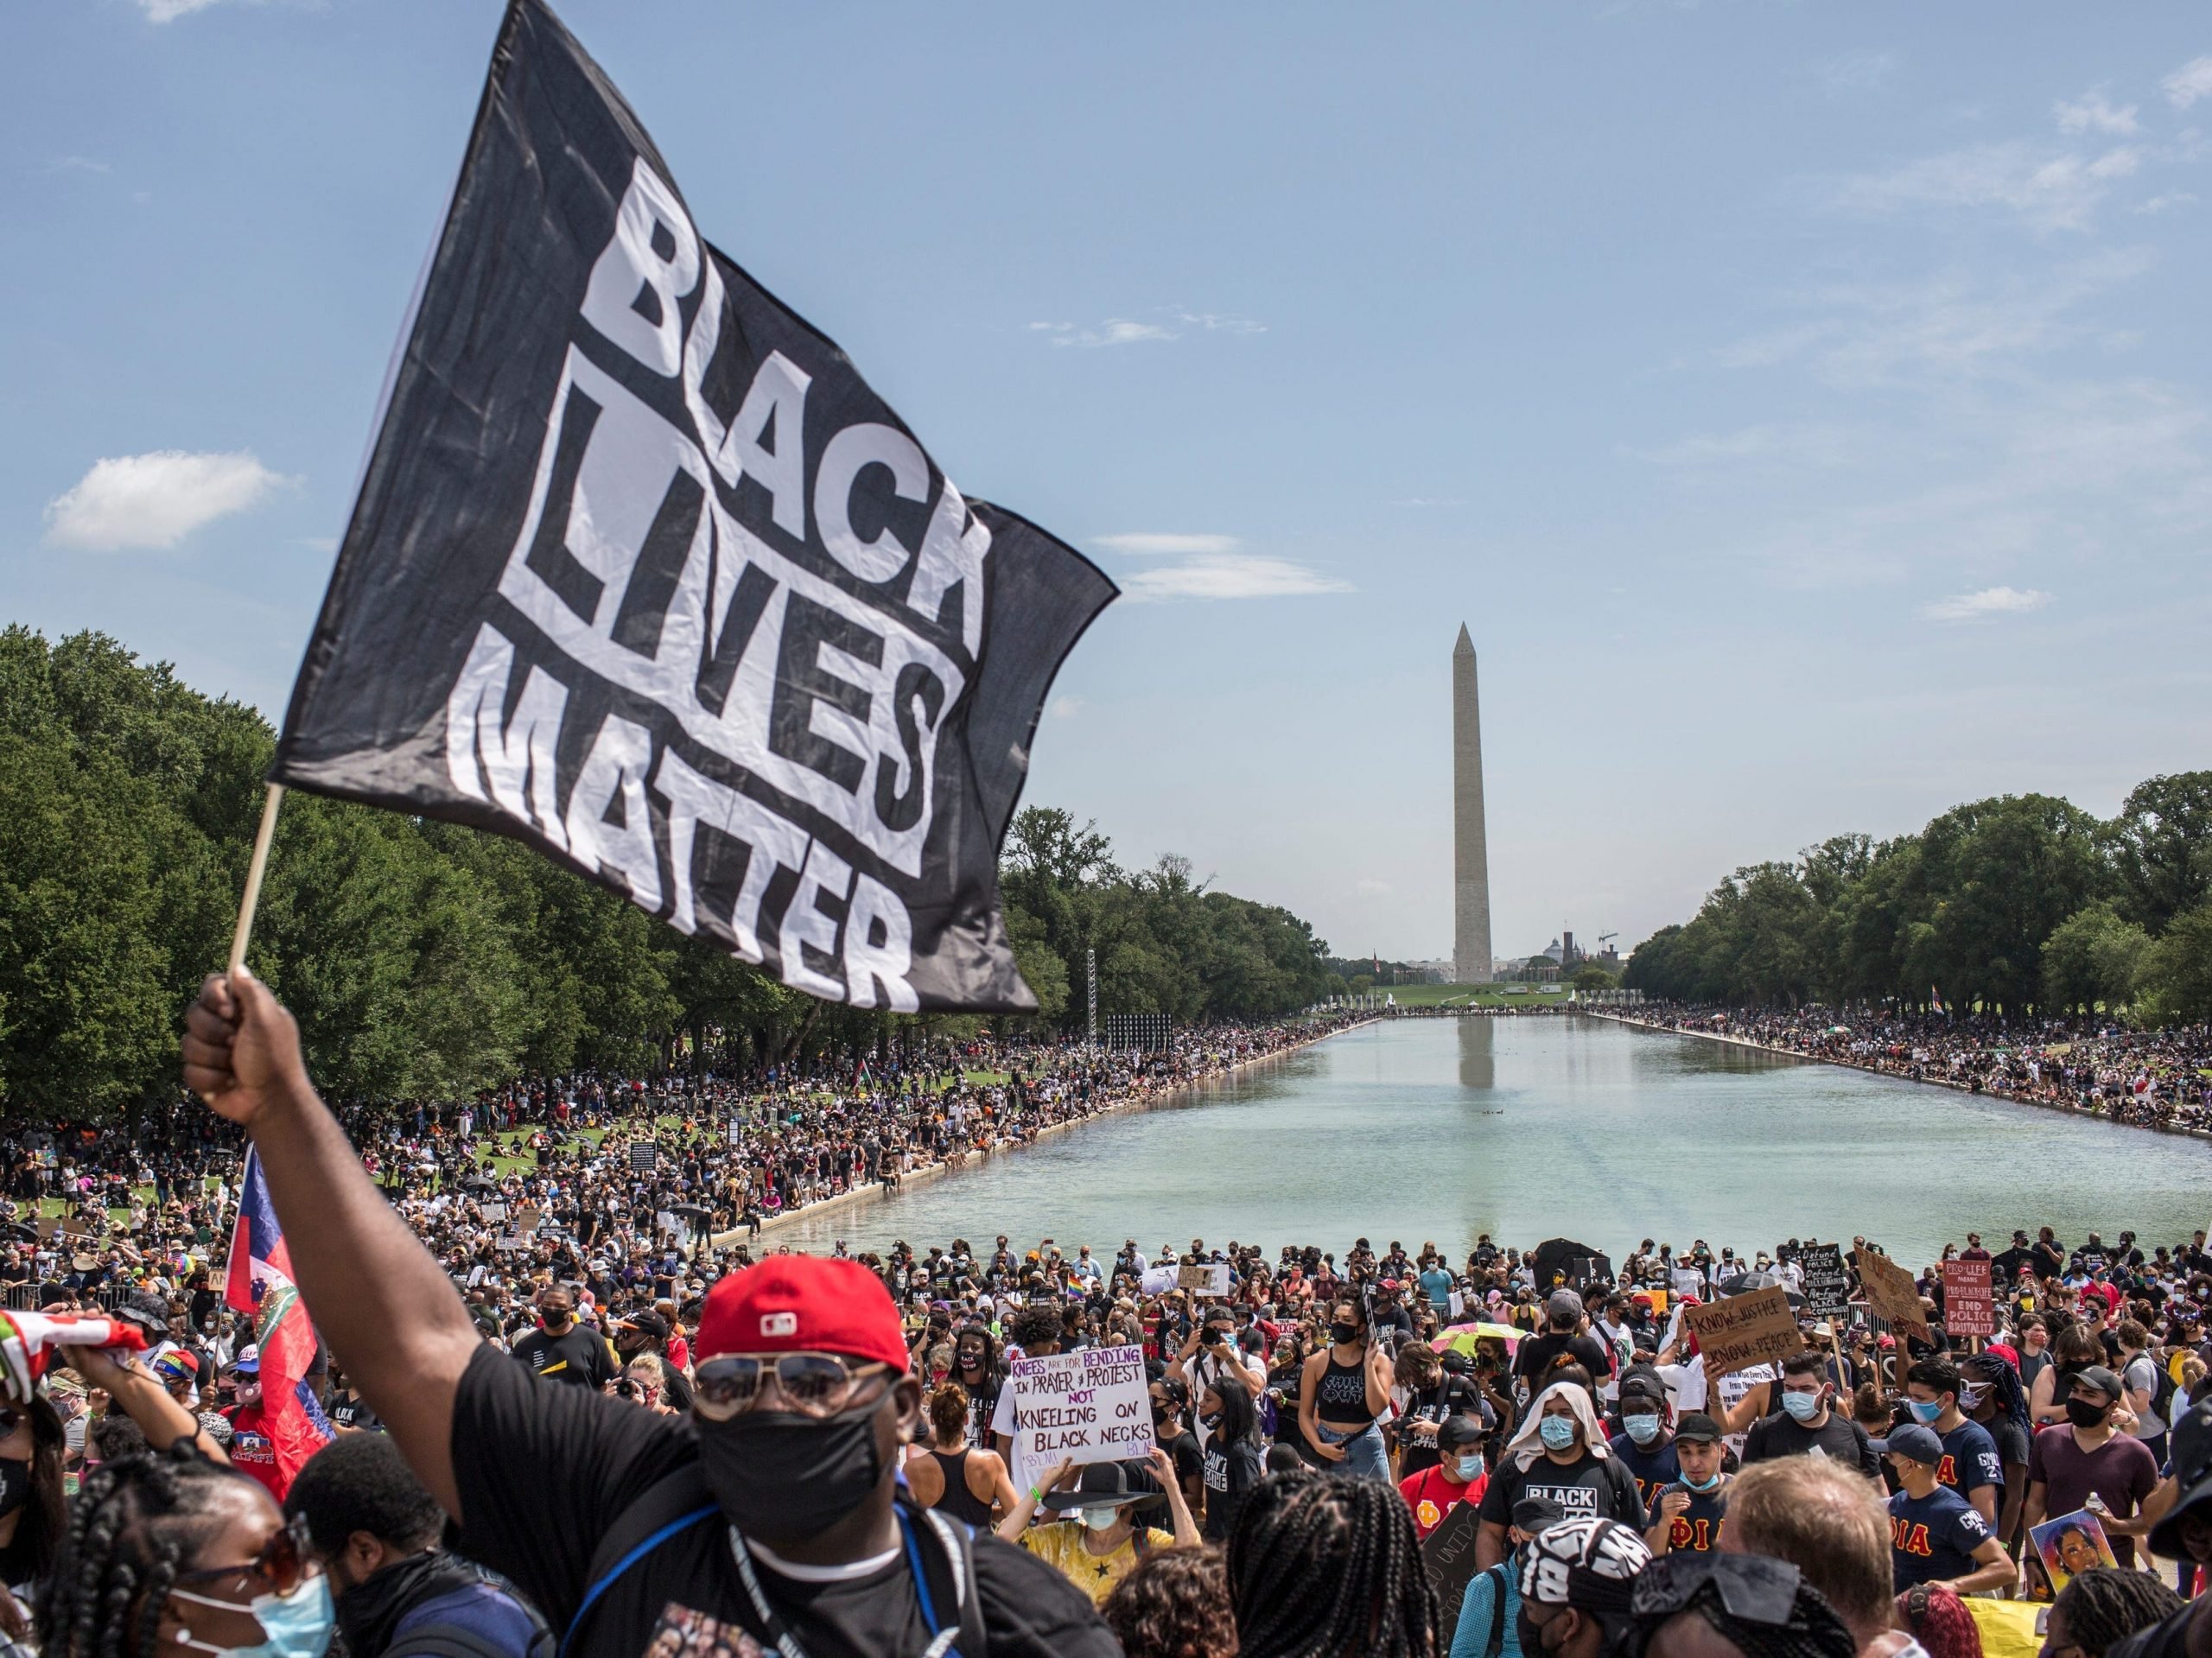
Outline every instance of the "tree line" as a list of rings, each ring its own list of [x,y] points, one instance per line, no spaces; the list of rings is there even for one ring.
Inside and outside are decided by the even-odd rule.
[[[2155,777],[2137,785],[2109,822],[2050,795],[2005,796],[1957,806],[1913,833],[1878,842],[1865,834],[1839,835],[1802,852],[1794,862],[1769,861],[1738,868],[1715,888],[1688,923],[1662,928],[1636,950],[1623,981],[1652,997],[1743,1006],[1872,1002],[2024,1014],[2104,1011],[2158,1024],[2212,1020],[2212,770]]]
[[[984,1020],[903,1016],[825,1004],[644,913],[514,841],[466,828],[292,793],[280,816],[254,932],[253,966],[297,1015],[312,1071],[334,1096],[451,1100],[518,1075],[710,1064],[727,1073],[972,1033]],[[0,631],[0,1115],[18,1121],[99,1120],[172,1093],[179,1015],[203,975],[224,962],[276,735],[255,708],[201,694],[99,632],[59,640],[14,625]],[[1209,890],[1179,858],[1125,872],[1096,829],[1033,806],[1012,825],[1003,861],[1006,920],[1020,967],[1041,1003],[1035,1026],[1080,1030],[1087,1013],[1085,950],[1097,954],[1100,1013],[1167,1013],[1180,1020],[1273,1018],[1308,1006],[1322,994],[1324,946],[1289,912]]]

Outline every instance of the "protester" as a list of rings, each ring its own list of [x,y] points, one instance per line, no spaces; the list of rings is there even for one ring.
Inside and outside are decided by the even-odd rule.
[[[1896,1596],[1896,1611],[1900,1626],[1913,1636],[1931,1658],[1984,1658],[1980,1629],[1967,1602],[1946,1585],[1923,1581]]]
[[[2158,1485],[2158,1468],[2141,1441],[2116,1429],[2113,1417],[2123,1388],[2120,1379],[2104,1365],[2090,1365],[2074,1375],[2064,1405],[2069,1420],[2063,1426],[2044,1428],[2035,1435],[2031,1448],[2024,1523],[2031,1528],[2048,1518],[2073,1513],[2087,1506],[2093,1494],[2105,1510],[2101,1519],[2116,1562],[2124,1568],[2135,1563],[2134,1537],[2150,1527],[2141,1510]]]
[[[1115,1586],[1100,1608],[1102,1617],[1121,1644],[1125,1658],[1235,1658],[1238,1649],[1235,1618],[1229,1595],[1225,1562],[1219,1549],[1168,1548],[1148,1555]]]
[[[1528,1542],[1541,1530],[1564,1517],[1559,1504],[1548,1498],[1525,1498],[1514,1508],[1508,1533],[1512,1553],[1497,1564],[1477,1572],[1468,1585],[1451,1643],[1448,1658],[1524,1658],[1520,1644],[1518,1568]]]
[[[1938,1465],[1938,1482],[1967,1499],[1993,1533],[1997,1526],[2003,1480],[2001,1459],[1990,1432],[1967,1416],[1961,1406],[1964,1388],[1958,1369],[1945,1359],[1931,1357],[1917,1361],[1906,1371],[1906,1405],[1911,1420],[1933,1430],[1943,1445]]]
[[[1363,1658],[1433,1658],[1440,1645],[1435,1597],[1420,1559],[1410,1515],[1394,1490],[1373,1480],[1290,1472],[1265,1478],[1246,1504],[1228,1546],[1227,1570],[1239,1637],[1239,1658],[1309,1658],[1310,1655],[1361,1654]]]
[[[1640,1498],[1648,1511],[1656,1501],[1660,1491],[1680,1477],[1681,1467],[1672,1437],[1671,1410],[1663,1381],[1649,1366],[1637,1366],[1623,1375],[1618,1387],[1618,1418],[1621,1431],[1608,1440],[1608,1448],[1636,1479]]]
[[[1652,1564],[1652,1553],[1633,1528],[1612,1520],[1586,1515],[1568,1517],[1538,1532],[1522,1553],[1518,1571],[1520,1648],[1526,1658],[1599,1658],[1626,1635],[1637,1576]]]
[[[1796,1566],[1777,1560],[1734,1553],[1675,1553],[1654,1561],[1634,1576],[1627,1625],[1611,1650],[1621,1658],[1853,1658],[1856,1646],[1852,1631]]]
[[[1785,1359],[1782,1364],[1777,1412],[1754,1423],[1746,1434],[1741,1461],[1747,1466],[1775,1457],[1814,1453],[1857,1468],[1869,1478],[1879,1478],[1879,1464],[1867,1434],[1857,1423],[1835,1413],[1836,1386],[1828,1371],[1827,1360],[1816,1350],[1808,1350]]]
[[[2058,1593],[2050,1609],[2041,1658],[2102,1658],[2136,1633],[2149,1629],[2184,1609],[2183,1598],[2149,1573],[2098,1566],[2075,1574]]]
[[[1245,1499],[1263,1477],[1266,1448],[1251,1392],[1241,1375],[1224,1367],[1207,1386],[1199,1402],[1198,1417],[1210,1433],[1204,1456],[1205,1516],[1203,1534],[1207,1543],[1225,1544]]]
[[[1018,1501],[999,1527],[998,1534],[1052,1566],[1096,1604],[1150,1552],[1172,1547],[1196,1547],[1203,1540],[1174,1478],[1172,1461],[1155,1448],[1149,1464],[1158,1490],[1164,1492],[1174,1529],[1164,1532],[1137,1519],[1135,1509],[1154,1501],[1153,1492],[1133,1483],[1124,1465],[1111,1461],[1077,1464],[1065,1458]],[[1030,1522],[1039,1507],[1065,1518],[1033,1526]]]
[[[1847,1627],[1860,1658],[1913,1658],[1914,1642],[1892,1628],[1894,1585],[1891,1521],[1878,1486],[1834,1460],[1808,1456],[1775,1458],[1744,1470],[1733,1483],[1722,1531],[1723,1551],[1770,1558],[1794,1565]]]
[[[1665,1556],[1675,1551],[1702,1554],[1716,1551],[1727,1500],[1726,1490],[1731,1477],[1723,1468],[1724,1449],[1719,1425],[1705,1413],[1688,1413],[1677,1423],[1673,1438],[1680,1470],[1677,1479],[1661,1488],[1643,1537],[1656,1556]]]
[[[2196,1404],[2173,1431],[2174,1483],[2159,1495],[2166,1500],[2164,1512],[2150,1530],[2145,1540],[2152,1551],[2195,1566],[2200,1583],[2212,1568],[2212,1400]],[[2212,1648],[2212,1594],[2200,1593],[2185,1605],[2109,1648],[2113,1658],[2202,1658]]]
[[[1401,1479],[1398,1488],[1414,1517],[1418,1540],[1424,1540],[1461,1504],[1479,1504],[1489,1479],[1483,1451],[1484,1437],[1480,1419],[1464,1413],[1447,1418],[1439,1428],[1439,1445],[1442,1460]]]
[[[285,1514],[305,1525],[308,1547],[324,1569],[349,1658],[553,1658],[554,1638],[537,1614],[487,1572],[440,1547],[446,1516],[408,1468],[397,1447],[382,1434],[354,1434],[334,1439],[303,1465],[286,1496]]]
[[[905,1462],[904,1471],[909,1492],[920,1506],[937,1509],[972,1528],[988,1528],[995,1523],[995,1513],[1010,1513],[1018,1500],[1003,1462],[995,1452],[970,1446],[967,1439],[971,1410],[966,1393],[957,1383],[949,1382],[932,1391],[928,1401],[929,1439]]]
[[[1900,1592],[1923,1583],[1939,1583],[1962,1595],[2012,1582],[2016,1571],[1979,1510],[1952,1488],[1939,1483],[1938,1469],[1947,1455],[1942,1439],[1932,1427],[1918,1422],[1897,1426],[1876,1448],[1894,1470],[1900,1488],[1889,1502],[1895,1590]]]
[[[1379,1420],[1389,1406],[1392,1376],[1389,1355],[1372,1337],[1357,1302],[1340,1299],[1330,1308],[1329,1345],[1306,1359],[1300,1380],[1300,1424],[1310,1448],[1322,1461],[1351,1474],[1389,1481],[1389,1464]]]
[[[1549,1385],[1535,1401],[1525,1425],[1501,1453],[1479,1506],[1480,1523],[1476,1554],[1478,1570],[1495,1565],[1505,1555],[1507,1528],[1516,1504],[1528,1496],[1557,1501],[1568,1518],[1590,1517],[1616,1520],[1639,1532],[1648,1521],[1634,1476],[1611,1452],[1596,1420],[1588,1379],[1578,1371]]]

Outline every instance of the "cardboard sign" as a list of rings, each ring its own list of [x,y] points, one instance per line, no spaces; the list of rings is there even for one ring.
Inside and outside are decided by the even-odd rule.
[[[1995,1334],[1992,1261],[1953,1260],[1942,1262],[1942,1274],[1944,1290],[1944,1326],[1950,1334],[1986,1337]]]
[[[659,1159],[659,1151],[658,1146],[650,1142],[634,1142],[628,1147],[628,1167],[632,1173],[651,1173],[657,1170]]]
[[[480,1206],[480,1214],[486,1223],[495,1223],[506,1220],[509,1207],[503,1202],[486,1202]]]
[[[1185,1265],[1178,1268],[1176,1288],[1199,1297],[1226,1297],[1230,1292],[1230,1268],[1226,1263]]]
[[[525,1234],[533,1233],[538,1229],[543,1211],[537,1208],[525,1206],[517,1213],[514,1224],[516,1231]]]
[[[1802,1248],[1798,1255],[1807,1312],[1815,1318],[1833,1320],[1846,1316],[1849,1296],[1849,1280],[1840,1246],[1830,1244]]]
[[[1419,1546],[1423,1568],[1435,1593],[1440,1613],[1439,1628],[1456,1628],[1463,1600],[1477,1569],[1476,1542],[1480,1527],[1477,1503],[1463,1502],[1453,1507]]]
[[[1868,1305],[1876,1315],[1891,1324],[1901,1337],[1909,1331],[1916,1332],[1919,1340],[1929,1340],[1929,1329],[1914,1276],[1871,1248],[1853,1251],[1853,1262],[1859,1274]]]
[[[45,1217],[37,1223],[35,1231],[38,1241],[49,1242],[60,1229],[62,1223],[59,1217]]]
[[[1016,1360],[1010,1368],[1021,1466],[1043,1471],[1065,1457],[1079,1464],[1142,1459],[1155,1445],[1142,1347],[1135,1345],[1088,1349],[1047,1357]]]
[[[1685,1309],[1685,1323],[1697,1338],[1708,1383],[1732,1373],[1788,1356],[1802,1348],[1802,1338],[1785,1292],[1777,1286],[1732,1297],[1707,1305]]]

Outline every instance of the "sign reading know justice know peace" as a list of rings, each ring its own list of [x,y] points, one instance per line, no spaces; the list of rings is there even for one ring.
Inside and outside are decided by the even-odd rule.
[[[1784,1357],[1800,1350],[1804,1344],[1785,1290],[1771,1286],[1686,1309],[1683,1318],[1696,1337],[1708,1381]]]
[[[890,1009],[1032,1010],[998,909],[995,856],[1021,788],[1039,708],[1063,657],[1116,589],[1080,555],[1011,512],[965,498],[841,350],[702,239],[664,160],[620,94],[540,0],[511,0],[450,208],[391,372],[382,422],[289,710],[270,781],[513,835],[626,896],[639,907],[827,1000]],[[899,282],[898,250],[880,249],[872,269],[885,286]],[[946,211],[980,234],[986,221],[947,196]]]
[[[1079,1464],[1142,1458],[1154,1443],[1142,1347],[1128,1345],[1082,1350],[1064,1355],[1014,1361],[1010,1369],[1022,1467],[1042,1471],[1066,1457]]]

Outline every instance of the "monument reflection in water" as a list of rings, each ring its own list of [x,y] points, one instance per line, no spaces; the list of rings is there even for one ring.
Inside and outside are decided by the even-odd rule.
[[[769,1229],[760,1243],[825,1250],[841,1238],[856,1251],[902,1237],[919,1247],[962,1236],[984,1249],[1000,1231],[1027,1249],[1049,1236],[1071,1255],[1080,1242],[1109,1255],[1132,1236],[1150,1253],[1166,1242],[1317,1242],[1341,1255],[1355,1237],[1439,1244],[1462,1258],[1479,1231],[1521,1246],[1564,1233],[1620,1255],[1643,1237],[1757,1249],[1787,1237],[1874,1236],[1916,1266],[1972,1227],[1989,1236],[2048,1223],[2064,1238],[2133,1226],[2149,1243],[2182,1240],[2204,1222],[2202,1193],[2212,1187],[2212,1145],[1687,1038],[1640,1033],[1582,1017],[1401,1019],[1362,1028],[1197,1093],[1186,1104],[1107,1117],[887,1201],[866,1201]]]

